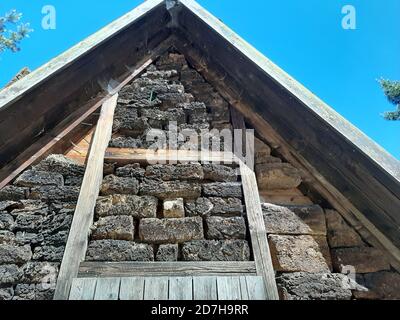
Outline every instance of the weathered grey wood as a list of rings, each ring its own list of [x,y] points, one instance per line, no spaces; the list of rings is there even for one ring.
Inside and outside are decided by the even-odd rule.
[[[218,299],[217,290],[217,277],[213,276],[200,276],[198,277],[193,277],[193,288],[194,300],[216,300]]]
[[[247,108],[240,109],[246,117],[246,121],[254,125],[254,117],[268,121],[281,138],[291,146],[290,154],[291,158],[305,160],[334,187],[342,193],[341,200],[350,199],[354,207],[394,244],[400,247],[400,215],[398,209],[400,205],[400,167],[399,162],[299,84],[279,69],[243,40],[198,5],[189,0],[184,0],[179,16],[180,27],[177,31],[178,39],[176,46],[213,86],[226,98],[224,91],[231,95],[231,104],[236,108],[243,104]],[[270,139],[265,132],[258,132],[265,137]]]
[[[267,234],[262,213],[261,205],[257,190],[258,190],[257,182],[254,172],[248,168],[246,164],[240,161],[240,170],[246,207],[247,216],[252,244],[253,253],[257,271],[257,274],[263,277],[267,293],[267,298],[270,300],[278,300],[279,298],[271,256],[267,238]]]
[[[14,84],[0,91],[0,109],[4,107],[9,103],[30,90],[31,88],[36,86],[55,73],[61,70],[78,58],[97,47],[106,40],[111,38],[136,20],[145,15],[155,7],[163,2],[163,0],[148,0],[128,13],[113,22],[104,28],[95,33],[49,62],[42,66]]]
[[[144,296],[144,289],[145,281],[143,277],[134,277],[132,278],[121,278],[120,291],[120,300],[143,300]]]
[[[169,280],[169,300],[193,300],[193,278],[191,277],[170,277]]]
[[[101,278],[97,280],[96,290],[95,291],[94,300],[118,300],[119,298],[120,284],[120,278]]]
[[[241,289],[240,284],[239,277],[217,277],[217,286],[218,300],[241,300]]]
[[[79,277],[119,277],[146,276],[150,275],[157,276],[185,276],[208,275],[247,275],[256,274],[256,270],[255,263],[251,261],[247,262],[156,262],[152,263],[134,262],[82,262],[79,269]]]
[[[144,300],[160,300],[158,301],[168,300],[169,281],[168,277],[146,277],[145,279]]]
[[[64,300],[68,299],[70,288],[73,280],[78,274],[79,266],[85,257],[90,227],[93,221],[94,209],[103,177],[103,170],[104,154],[111,137],[112,129],[113,117],[118,97],[117,93],[106,101],[103,105],[95,133],[91,143],[91,147],[83,180],[67,243],[59,273],[54,299],[57,300]]]
[[[74,278],[72,284],[70,293],[69,298],[69,300],[93,300],[95,292],[97,280],[96,278]]]
[[[241,288],[242,300],[266,300],[266,291],[262,277],[248,276],[242,276],[244,277],[240,277],[240,284]]]
[[[14,161],[19,154],[25,153],[24,159],[18,159],[22,163],[35,154],[36,150],[25,151],[35,143],[45,138],[59,124],[94,97],[108,93],[107,82],[113,80],[113,85],[123,80],[130,71],[140,65],[149,58],[160,55],[158,48],[164,44],[172,32],[166,26],[171,18],[164,5],[160,4],[136,16],[130,15],[133,20],[124,26],[119,25],[120,29],[114,23],[104,30],[99,31],[99,39],[109,30],[114,28],[115,33],[99,42],[93,47],[86,47],[87,41],[84,41],[77,46],[77,50],[84,49],[76,58],[72,57],[74,53],[67,54],[53,60],[39,72],[44,73],[48,70],[52,69],[51,65],[60,64],[61,66],[38,82],[32,81],[27,85],[27,91],[20,90],[26,78],[14,84],[12,91],[17,96],[5,105],[0,104],[0,167],[7,165]],[[35,77],[36,71],[30,76]],[[1,93],[0,99],[4,97]]]

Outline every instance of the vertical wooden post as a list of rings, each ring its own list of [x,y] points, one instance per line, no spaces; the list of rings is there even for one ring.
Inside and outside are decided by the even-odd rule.
[[[93,223],[94,209],[101,185],[103,177],[103,165],[105,152],[111,138],[114,112],[117,104],[118,94],[115,94],[105,101],[102,107],[100,116],[92,142],[86,168],[76,208],[59,274],[55,293],[54,300],[67,300],[69,294],[73,278],[77,277],[80,263],[84,260],[88,244],[88,237],[91,224]]]
[[[262,213],[261,205],[258,193],[258,188],[255,174],[246,164],[240,161],[240,169],[244,194],[247,215],[255,263],[256,265],[257,274],[263,277],[266,290],[266,296],[268,300],[279,300],[279,298],[272,261],[265,225]]]

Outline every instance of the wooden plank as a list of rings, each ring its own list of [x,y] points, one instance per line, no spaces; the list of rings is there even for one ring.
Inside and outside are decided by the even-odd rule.
[[[102,104],[110,98],[110,94],[100,96],[92,99],[84,106],[69,116],[52,130],[36,142],[30,146],[10,163],[0,169],[0,190],[13,180],[18,175],[30,166],[38,162],[51,153],[63,153],[71,148],[70,141],[75,142],[75,140],[80,138],[90,130],[90,126],[85,125],[82,123],[96,124],[98,117],[93,115],[96,111],[100,111]],[[170,45],[170,41],[166,41],[164,44],[155,49],[151,58],[147,60],[136,68],[131,70],[113,90],[117,92],[143,72],[154,60],[158,55],[163,53]],[[81,163],[85,163],[87,155],[84,151],[77,155],[77,161]],[[88,109],[85,111],[81,110]]]
[[[85,262],[80,263],[79,273],[79,277],[117,277],[146,276],[150,274],[156,276],[182,276],[211,275],[247,275],[256,274],[256,270],[255,263],[251,261],[245,262],[154,262],[150,263],[142,262]]]
[[[171,19],[164,6],[159,6],[128,26],[112,39],[108,39],[97,47],[79,57],[42,81],[36,86],[31,87],[27,92],[22,94],[12,101],[4,108],[0,108],[0,167],[11,163],[20,154],[24,152],[36,142],[40,141],[42,137],[92,98],[100,94],[104,95],[109,88],[101,83],[112,79],[114,84],[122,81],[132,69],[143,64],[147,59],[159,56],[159,48],[169,45],[168,40],[170,29],[165,28],[165,24]],[[36,152],[31,152],[23,157],[24,161]],[[119,50],[122,46],[126,50]],[[20,117],[21,113],[25,117]]]
[[[70,293],[69,298],[69,300],[93,300],[95,292],[97,280],[96,278],[74,278],[72,284]]]
[[[267,238],[267,233],[265,227],[259,196],[254,190],[258,189],[256,178],[254,172],[247,167],[242,161],[240,164],[240,170],[246,207],[247,216],[252,244],[253,253],[257,271],[257,274],[263,277],[267,292],[267,296],[268,300],[277,300],[279,299],[271,255]]]
[[[154,300],[163,301],[168,300],[168,291],[169,287],[168,282],[169,282],[168,277],[146,277],[145,279],[144,300]]]
[[[243,115],[236,109],[231,107],[230,109],[231,115],[231,119],[232,125],[235,130],[241,130],[241,139],[239,139],[235,135],[234,144],[234,152],[236,156],[242,159],[246,151],[246,127]]]
[[[193,300],[193,278],[191,277],[170,277],[169,280],[169,300]]]
[[[240,283],[242,296],[242,300],[266,300],[266,291],[262,277],[249,276],[247,277],[240,277]]]
[[[155,151],[147,149],[112,148],[108,148],[105,155],[105,161],[111,163],[116,163],[119,165],[123,165],[135,162],[146,164],[163,161],[166,163],[172,162],[173,163],[181,163],[197,161],[205,161],[227,163],[233,163],[236,159],[231,152],[211,152],[207,153],[188,150],[177,150],[173,151],[169,150],[159,150]]]
[[[242,299],[241,294],[241,289],[240,284],[239,277],[217,277],[217,288],[218,300],[240,300]]]
[[[175,45],[179,51],[186,55],[190,64],[197,68],[200,72],[231,104],[245,115],[246,121],[256,128],[255,121],[269,121],[274,131],[279,134],[283,141],[291,145],[289,158],[300,158],[312,166],[333,186],[342,193],[341,200],[351,199],[353,205],[386,239],[390,239],[388,247],[395,245],[400,249],[400,215],[398,209],[400,205],[400,163],[381,148],[336,116],[334,111],[320,114],[315,113],[312,107],[308,106],[295,95],[281,85],[261,68],[255,61],[243,55],[240,48],[236,49],[235,44],[223,37],[232,39],[238,36],[236,34],[220,36],[209,23],[214,17],[210,21],[196,19],[197,14],[190,10],[182,10],[179,17],[181,27],[177,32],[178,40]],[[258,131],[264,137],[275,141],[274,146],[279,146],[280,138],[265,131]],[[342,126],[347,127],[350,138],[344,136],[340,130]],[[188,32],[197,29],[196,33]]]
[[[57,300],[67,300],[73,279],[78,275],[79,265],[84,259],[86,252],[88,240],[89,230],[93,222],[94,209],[103,177],[103,166],[104,154],[111,137],[112,129],[113,117],[118,97],[118,93],[111,97],[103,104],[96,130],[92,141],[91,148],[75,212],[70,231],[59,274],[54,299]]]
[[[133,277],[129,278],[121,278],[120,291],[120,300],[128,300],[132,301],[139,300],[143,300],[144,296],[144,289],[145,281],[143,277]]]
[[[96,290],[95,291],[94,300],[118,300],[119,296],[120,284],[120,278],[101,278],[97,280]]]
[[[193,277],[193,286],[194,300],[202,301],[207,300],[216,300],[218,299],[217,290],[217,277],[213,276],[200,276],[198,277]]]
[[[149,0],[113,22],[60,55],[31,73],[16,83],[0,91],[0,109],[6,106],[6,105],[20,96],[28,92],[31,88],[36,86],[43,82],[47,78],[60,71],[75,60],[78,59],[89,51],[97,47],[105,41],[112,38],[118,33],[163,2],[163,0]]]
[[[311,110],[327,123],[331,125],[345,137],[351,141],[370,157],[382,166],[400,182],[400,176],[399,163],[381,147],[374,142],[315,95],[262,54],[228,27],[193,0],[183,0],[179,2],[185,7],[190,10],[190,15],[184,16],[184,11],[180,16],[180,24],[187,30],[197,30],[197,33],[190,33],[192,42],[198,40],[199,45],[210,44],[205,41],[211,41],[215,38],[221,39],[217,45],[225,47],[226,51],[235,52],[242,57],[242,61],[246,61],[246,65],[250,63],[267,77],[271,78],[294,97],[302,102],[303,106]],[[244,72],[244,63],[237,63],[232,59],[225,58],[222,62],[236,64],[235,68],[230,69],[241,73],[242,78],[248,80],[246,87],[251,87],[257,80],[251,71]],[[194,25],[188,25],[187,22],[199,25],[199,20],[209,28],[191,29]],[[216,46],[205,47],[212,51],[216,57],[223,52],[216,50]],[[206,38],[201,31],[206,32],[210,36]],[[261,82],[256,88],[264,85]]]
[[[31,146],[10,163],[7,165],[1,168],[0,175],[0,189],[6,186],[22,172],[30,166],[40,161],[48,155],[55,151],[63,153],[68,147],[61,147],[66,141],[74,141],[76,135],[82,135],[91,129],[80,124],[84,121],[90,123],[95,123],[98,118],[93,116],[93,113],[101,108],[102,99],[91,107],[74,121],[71,124],[71,119],[77,118],[75,114],[68,118],[57,126],[47,135]],[[77,134],[74,132],[78,131]]]

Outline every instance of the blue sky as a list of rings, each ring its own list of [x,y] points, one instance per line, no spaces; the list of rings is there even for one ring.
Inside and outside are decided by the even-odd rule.
[[[381,77],[400,80],[400,17],[400,0],[279,0],[254,0],[245,2],[237,0],[199,0],[200,3],[263,53],[270,59],[303,84],[400,160],[400,122],[388,122],[379,117],[382,112],[393,109],[384,96],[376,80]],[[60,0],[35,1],[17,0],[2,0],[0,4],[0,15],[14,8],[24,14],[24,21],[29,22],[35,31],[22,44],[22,51],[16,54],[5,53],[0,56],[0,86],[4,85],[17,72],[24,66],[34,69],[46,62],[142,2],[135,0],[94,1]],[[57,30],[42,30],[41,25],[42,15],[41,10],[44,5],[54,5],[57,11]],[[342,17],[341,8],[348,3],[356,8],[357,18],[357,30],[343,30],[341,23]]]

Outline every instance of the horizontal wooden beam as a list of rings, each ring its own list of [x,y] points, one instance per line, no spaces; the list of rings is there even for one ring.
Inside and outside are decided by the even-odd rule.
[[[198,276],[202,275],[206,276],[231,275],[245,275],[256,274],[255,262],[84,262],[79,266],[79,278],[102,277],[124,277],[147,276]]]
[[[160,150],[155,151],[147,149],[114,148],[107,148],[104,159],[106,163],[114,163],[120,166],[135,163],[147,164],[156,163],[169,163],[174,164],[174,163],[197,162],[201,161],[204,162],[217,162],[226,164],[230,164],[238,162],[238,158],[231,152],[203,152],[184,150]],[[74,159],[80,161],[85,157],[84,153],[79,155],[69,156]]]

